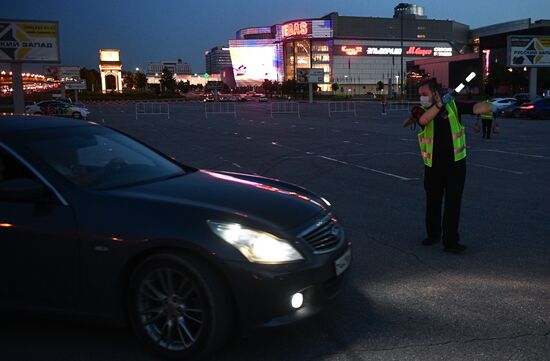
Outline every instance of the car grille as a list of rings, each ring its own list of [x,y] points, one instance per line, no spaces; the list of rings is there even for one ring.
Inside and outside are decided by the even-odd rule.
[[[327,252],[338,246],[342,238],[343,230],[329,214],[328,216],[318,221],[313,225],[307,228],[305,231],[301,233],[299,237],[306,241],[314,250],[317,253]]]

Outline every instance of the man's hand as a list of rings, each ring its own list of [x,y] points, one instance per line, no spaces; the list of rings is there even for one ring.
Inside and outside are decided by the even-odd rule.
[[[452,101],[454,98],[451,93],[447,92],[449,93],[444,94],[444,95],[441,99],[442,104],[445,105]]]
[[[425,111],[422,107],[418,106],[414,106],[411,110],[410,112],[410,116],[403,122],[403,127],[411,126],[412,125],[418,123],[420,118]]]

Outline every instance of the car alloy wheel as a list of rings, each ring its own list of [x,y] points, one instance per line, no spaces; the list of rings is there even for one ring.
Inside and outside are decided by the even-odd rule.
[[[79,112],[73,112],[72,114],[73,118],[77,119],[81,119],[82,117],[81,113]]]
[[[151,257],[138,266],[131,279],[129,293],[129,308],[130,320],[135,333],[157,352],[166,357],[187,360],[203,357],[223,344],[227,337],[233,318],[233,309],[227,288],[214,271],[203,262],[184,255],[160,254]]]
[[[521,115],[521,111],[519,109],[515,109],[512,114],[514,118],[520,118]]]

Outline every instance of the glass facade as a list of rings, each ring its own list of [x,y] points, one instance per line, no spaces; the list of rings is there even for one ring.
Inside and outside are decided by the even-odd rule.
[[[296,75],[296,69],[307,68],[319,68],[324,69],[324,82],[327,84],[318,84],[324,92],[329,90],[332,77],[332,69],[331,65],[332,59],[332,40],[301,39],[299,40],[286,41],[284,44],[284,58],[285,80],[295,79]]]

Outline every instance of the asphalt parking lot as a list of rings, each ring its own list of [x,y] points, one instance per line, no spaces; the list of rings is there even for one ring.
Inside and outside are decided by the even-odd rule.
[[[471,131],[476,118],[464,115],[463,122],[467,126],[468,166],[461,218],[461,240],[469,247],[463,255],[446,254],[440,245],[425,247],[420,244],[425,235],[424,224],[425,198],[423,186],[423,167],[416,140],[416,132],[401,127],[405,112],[390,112],[384,116],[378,103],[357,103],[356,116],[350,113],[328,116],[328,103],[300,104],[301,114],[270,114],[271,103],[237,103],[237,118],[230,114],[204,115],[204,103],[170,104],[170,115],[140,115],[136,121],[134,104],[90,105],[93,120],[122,130],[137,137],[185,163],[201,168],[260,174],[305,186],[329,199],[353,243],[354,257],[350,282],[343,294],[320,315],[299,325],[254,333],[246,338],[237,338],[213,356],[213,360],[332,360],[549,360],[550,349],[550,120],[500,119],[501,132],[488,141]],[[0,324],[0,360],[155,360],[126,330],[97,325],[25,320]]]

